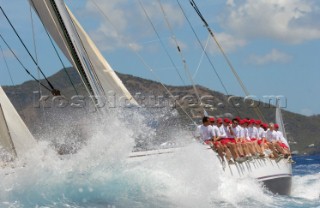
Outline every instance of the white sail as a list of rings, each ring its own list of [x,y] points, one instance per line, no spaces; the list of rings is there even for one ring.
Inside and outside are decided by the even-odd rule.
[[[85,32],[71,12],[66,6],[62,0],[29,0],[45,27],[68,59],[78,71],[90,94],[98,97],[97,98],[98,102],[103,102],[106,100],[99,100],[99,97],[107,98],[111,96],[116,97],[118,102],[120,100],[130,103],[129,104],[137,105],[137,103],[123,84],[114,71],[101,54],[93,42]]]
[[[277,100],[276,107],[276,122],[279,126],[279,130],[283,133],[284,138],[288,138],[287,137],[285,129],[283,120],[281,111],[279,103],[279,100]]]
[[[107,92],[111,90],[117,95],[123,96],[129,100],[131,104],[138,105],[137,103],[130,93],[123,84],[119,78],[106,60],[102,55],[94,43],[84,30],[77,20],[74,16],[69,9],[68,10],[76,28],[81,40],[83,45],[86,50],[90,60],[93,66],[93,69],[101,83],[103,90]]]
[[[0,88],[0,103],[1,107],[0,120],[1,124],[0,125],[0,144],[4,149],[13,154],[13,156],[22,156],[26,152],[32,148],[33,148],[36,143],[36,141],[33,137],[29,130],[19,115],[1,87]]]
[[[4,114],[1,104],[0,105],[0,149],[1,151],[4,150],[4,153],[8,153],[13,156],[16,156],[16,152],[12,141],[11,138],[6,120]]]

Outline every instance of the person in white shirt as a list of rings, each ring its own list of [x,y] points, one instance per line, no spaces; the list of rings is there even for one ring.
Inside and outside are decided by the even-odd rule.
[[[210,122],[210,118],[205,116],[204,116],[202,120],[202,122],[203,124],[198,126],[196,132],[196,138],[197,138],[202,142],[205,144],[206,144],[213,148],[214,147],[215,147],[223,163],[224,159],[223,149],[221,145],[215,145],[213,144],[219,140],[220,133],[217,127],[213,127]]]
[[[288,139],[284,138],[283,133],[279,130],[279,126],[278,124],[274,124],[275,131],[277,132],[279,140],[283,143],[285,148],[289,149],[289,145],[287,140]]]
[[[248,136],[251,142],[251,147],[250,147],[254,153],[255,157],[256,156],[264,157],[264,154],[258,143],[259,138],[260,140],[259,134],[259,130],[254,126],[256,122],[254,119],[252,119],[248,121],[248,128],[247,126],[248,132]]]
[[[248,158],[255,154],[254,153],[254,152],[251,141],[248,135],[248,130],[247,125],[248,127],[247,119],[243,119],[239,121],[239,125],[238,126],[240,130],[240,139],[242,149],[244,153]]]
[[[224,118],[223,120],[223,124],[222,129],[223,127],[225,134],[226,132],[226,137],[221,139],[221,144],[226,145],[229,149],[231,153],[234,160],[238,162],[243,160],[241,159],[240,161],[240,158],[236,144],[236,141],[234,137],[232,136],[231,131],[231,122],[228,118]]]
[[[287,155],[286,151],[280,146],[278,134],[274,129],[274,125],[273,123],[269,123],[269,128],[266,134],[267,143],[269,147],[272,151],[273,152],[273,156],[277,158],[281,158],[283,155]],[[279,157],[279,153],[282,154],[281,157]],[[272,155],[271,156],[272,158]]]
[[[258,129],[259,135],[258,144],[260,147],[262,152],[264,153],[266,149],[269,149],[268,144],[267,146],[266,133],[268,129],[268,124],[259,122],[256,122],[256,126]]]
[[[221,136],[219,128],[215,125],[215,118],[213,117],[209,117],[210,124],[212,127],[214,132],[215,140],[217,141],[221,139]]]
[[[236,149],[241,158],[245,158],[245,156],[248,156],[249,158],[249,155],[247,155],[244,149],[246,149],[244,144],[242,142],[242,136],[243,136],[241,132],[241,128],[242,127],[238,126],[238,119],[234,118],[233,120],[232,118],[232,124],[230,128],[229,128],[231,136],[236,142]]]
[[[279,126],[278,124],[274,124],[274,127],[277,134],[277,139],[280,146],[283,150],[285,155],[285,158],[290,155],[291,155],[288,143],[286,139],[284,137],[282,132],[280,131],[279,130]]]
[[[219,129],[220,133],[220,138],[222,139],[227,138],[227,134],[226,133],[223,125],[221,124],[223,124],[223,120],[220,118],[218,118],[216,124]]]
[[[255,128],[256,127],[258,131],[258,138],[256,139],[261,140],[262,136],[263,135],[265,131],[262,126],[263,125],[261,121],[262,120],[256,120],[254,124]]]
[[[215,123],[215,117],[209,117],[209,121],[210,125],[212,128],[213,133],[213,137],[212,144],[215,149],[218,153],[220,157],[222,162],[224,162],[224,147],[221,145],[220,140],[220,138],[221,140],[220,135],[221,137],[220,132],[217,126],[213,124]]]
[[[219,141],[216,142],[220,145],[221,145],[222,148],[224,153],[226,154],[226,158],[229,164],[234,164],[234,162],[231,157],[232,157],[232,156],[231,152],[226,144],[222,144],[221,141],[221,140],[225,139],[227,135],[226,134],[226,133],[222,124],[223,123],[221,118],[218,118],[216,122],[212,123],[215,126],[214,124],[216,124],[216,126],[218,129],[220,133],[219,139],[220,137]],[[216,145],[216,144],[217,143],[213,144]]]
[[[259,138],[259,134],[258,129],[254,126],[255,122],[256,121],[252,119],[249,121],[248,130],[248,135],[250,139],[251,140],[253,141],[258,139]]]
[[[203,117],[202,121],[202,125],[199,125],[196,130],[195,137],[198,139],[202,142],[209,145],[211,144],[211,146],[213,141],[215,134],[214,136],[214,131],[211,125],[210,126],[209,118],[207,117]]]

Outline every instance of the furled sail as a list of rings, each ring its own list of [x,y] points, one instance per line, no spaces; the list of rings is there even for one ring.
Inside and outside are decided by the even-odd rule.
[[[105,98],[112,96],[114,101],[133,105],[137,105],[137,103],[108,63],[103,57],[93,42],[70,11],[67,8],[63,0],[29,0],[34,9],[43,23],[47,30],[65,55],[68,59],[78,71],[89,93],[95,97],[98,103],[102,103],[105,102]],[[120,103],[112,103],[116,105]],[[99,99],[104,97],[104,100]]]
[[[276,107],[276,122],[279,126],[279,130],[282,132],[284,137],[287,138],[286,132],[285,129],[283,120],[281,111],[280,107],[279,100],[277,100]]]
[[[32,148],[33,148],[36,143],[36,141],[19,115],[1,87],[0,88],[0,142],[0,146],[15,157],[17,156],[21,156],[26,152]]]
[[[287,136],[285,129],[284,122],[283,123],[282,113],[280,107],[279,99],[277,99],[276,104],[276,119],[275,119],[277,124],[279,125],[279,129],[282,133],[283,135],[282,142],[284,142],[290,149]]]

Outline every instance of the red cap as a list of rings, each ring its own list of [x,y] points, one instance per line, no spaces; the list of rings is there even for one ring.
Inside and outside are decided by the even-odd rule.
[[[246,123],[248,123],[251,122],[247,119],[243,119],[243,121]]]
[[[255,124],[260,125],[262,123],[261,120],[257,120],[256,119]]]
[[[241,119],[238,115],[237,117],[234,118],[239,122],[241,121]]]
[[[274,124],[274,128],[278,129],[279,127],[279,125],[278,124]]]
[[[269,125],[267,123],[263,123],[262,125],[263,126],[261,127],[268,128]]]
[[[246,121],[247,120],[243,119],[239,121],[239,124],[242,125],[246,123]]]
[[[231,123],[231,122],[228,118],[224,118],[224,120],[223,121],[227,123]]]
[[[215,118],[213,117],[209,117],[209,121],[212,122],[216,121],[215,120]]]
[[[218,118],[217,121],[217,123],[222,123],[223,121],[223,119],[222,118]]]
[[[256,123],[255,122],[255,120],[254,119],[250,119],[249,123],[252,124]]]

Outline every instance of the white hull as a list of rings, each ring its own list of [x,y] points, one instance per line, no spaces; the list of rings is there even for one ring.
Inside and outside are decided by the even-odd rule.
[[[268,158],[262,159],[254,159],[251,161],[249,161],[229,165],[227,164],[224,169],[222,165],[218,167],[224,170],[223,171],[226,175],[235,178],[244,178],[249,177],[254,178],[261,182],[272,192],[276,194],[285,195],[290,195],[291,188],[292,168],[292,164],[287,162],[287,159],[283,159],[277,162]],[[146,159],[150,157],[161,157],[161,155],[173,154],[177,150],[182,148],[167,148],[169,149],[164,149],[145,151],[134,152],[130,154],[129,159],[135,161],[142,160]],[[207,162],[210,163],[215,164],[218,157],[216,152],[215,152],[210,148],[204,148],[205,155],[208,160]]]
[[[267,158],[262,159],[254,159],[251,161],[247,161],[242,163],[238,163],[230,165],[226,165],[224,172],[229,175],[233,177],[239,178],[248,177],[254,178],[261,182],[263,182],[266,187],[272,192],[276,194],[285,195],[290,195],[291,188],[292,168],[291,163],[288,163],[287,159],[283,159],[278,162],[274,160]]]

